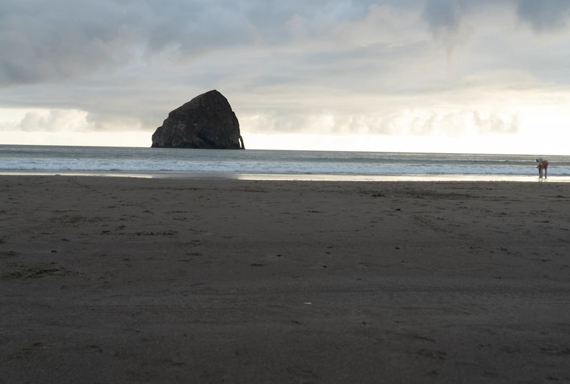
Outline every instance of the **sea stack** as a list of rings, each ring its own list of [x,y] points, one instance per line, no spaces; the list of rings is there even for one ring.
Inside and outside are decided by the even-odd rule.
[[[228,101],[218,90],[212,90],[196,97],[175,110],[171,111],[162,126],[158,128],[152,136],[152,147],[167,148],[190,148],[213,149],[246,149],[240,134],[239,122]]]

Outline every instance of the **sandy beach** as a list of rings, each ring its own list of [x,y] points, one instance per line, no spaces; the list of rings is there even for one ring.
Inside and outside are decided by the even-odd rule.
[[[531,383],[570,382],[570,183],[454,182],[339,182],[154,179],[52,176],[0,176],[0,383],[494,383]]]

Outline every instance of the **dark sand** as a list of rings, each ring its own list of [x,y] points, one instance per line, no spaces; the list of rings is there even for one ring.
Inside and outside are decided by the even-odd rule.
[[[48,176],[0,176],[0,383],[531,383],[570,382],[570,185],[562,183],[417,182],[302,182],[144,179]]]

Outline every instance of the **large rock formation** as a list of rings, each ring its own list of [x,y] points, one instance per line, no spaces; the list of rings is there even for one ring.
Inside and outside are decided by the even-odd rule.
[[[169,113],[168,117],[152,136],[152,147],[177,148],[231,149],[245,149],[240,133],[239,122],[228,101],[220,92],[213,90],[196,97],[187,103]]]

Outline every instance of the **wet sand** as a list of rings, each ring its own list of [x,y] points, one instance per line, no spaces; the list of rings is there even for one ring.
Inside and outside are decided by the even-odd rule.
[[[339,182],[152,179],[52,176],[0,176],[0,383],[509,383],[570,382],[570,184],[562,183],[460,182]]]

